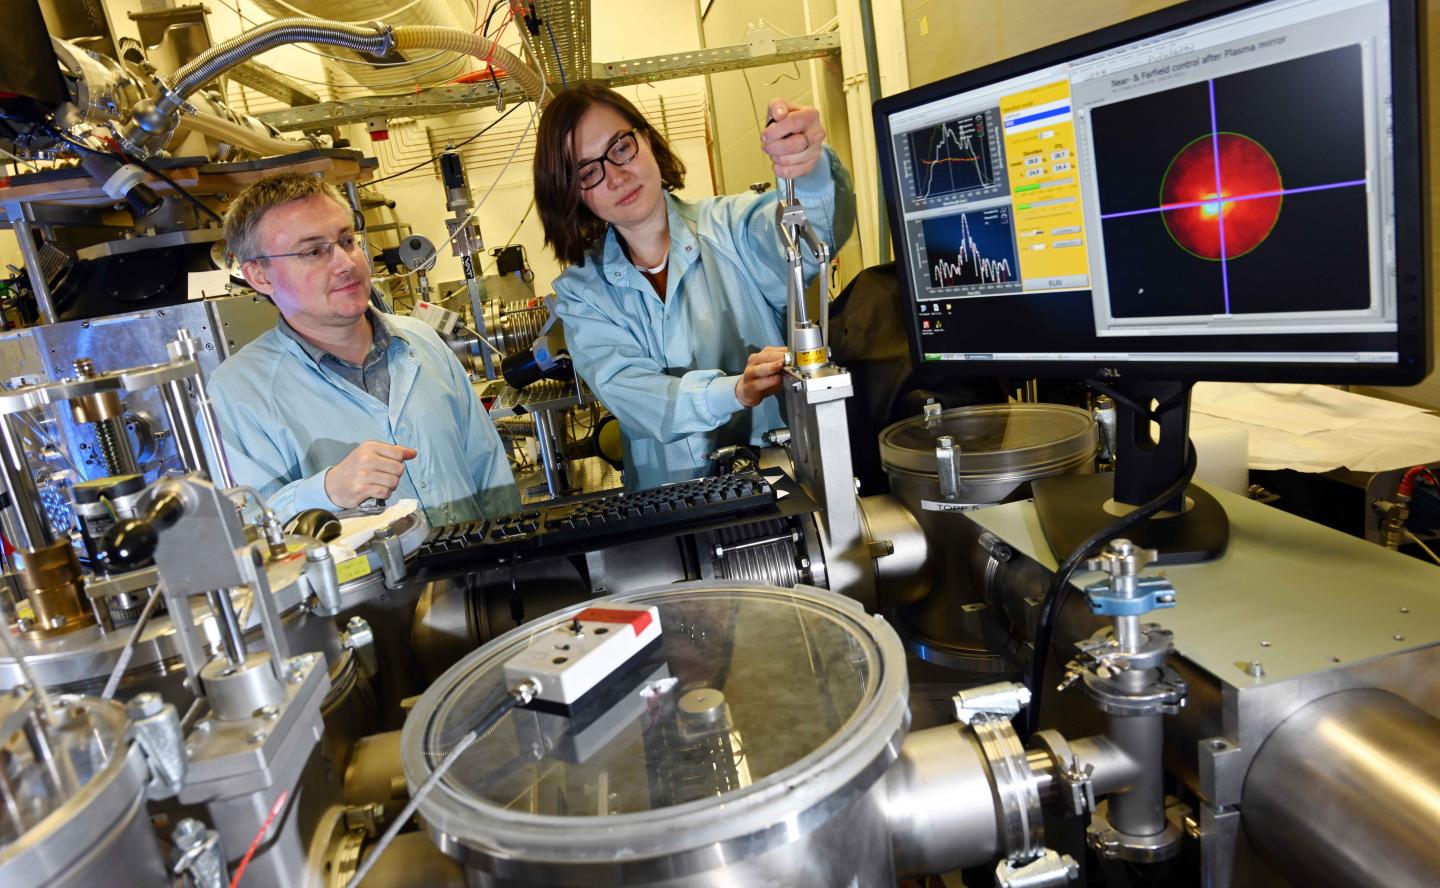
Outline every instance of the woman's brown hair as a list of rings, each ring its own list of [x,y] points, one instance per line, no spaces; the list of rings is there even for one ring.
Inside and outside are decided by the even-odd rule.
[[[621,94],[595,81],[584,81],[558,93],[542,112],[534,157],[534,195],[546,242],[561,262],[570,265],[583,264],[586,253],[603,239],[608,224],[592,213],[581,199],[581,191],[575,174],[577,162],[573,150],[573,133],[584,113],[595,104],[609,105],[645,136],[657,162],[664,189],[673,191],[683,186],[685,170],[683,162],[673,153],[664,137],[648,123],[636,107]]]

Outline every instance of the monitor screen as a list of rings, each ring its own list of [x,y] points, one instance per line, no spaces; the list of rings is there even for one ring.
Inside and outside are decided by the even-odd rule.
[[[914,356],[976,374],[1411,383],[1428,372],[1416,12],[1409,0],[1279,0],[1261,3],[1189,2],[1075,40],[884,99],[875,106],[876,131],[897,260],[910,297]]]

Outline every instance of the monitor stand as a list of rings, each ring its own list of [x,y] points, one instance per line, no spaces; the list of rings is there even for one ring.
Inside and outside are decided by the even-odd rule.
[[[1117,401],[1115,472],[1045,478],[1031,483],[1040,525],[1057,561],[1062,561],[1090,536],[1166,490],[1184,471],[1187,450],[1191,383],[1159,381],[1116,382],[1111,387],[1134,404],[1153,406],[1153,419],[1159,426],[1158,440],[1151,437],[1151,418]],[[1120,535],[1143,547],[1157,549],[1161,564],[1197,563],[1221,557],[1228,543],[1228,519],[1219,501],[1193,483],[1178,497],[1163,506],[1161,512]]]

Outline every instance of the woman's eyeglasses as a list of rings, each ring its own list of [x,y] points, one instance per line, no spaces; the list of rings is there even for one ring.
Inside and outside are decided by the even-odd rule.
[[[609,146],[602,157],[581,163],[577,169],[576,176],[580,189],[588,191],[601,184],[605,180],[605,162],[620,166],[626,165],[638,155],[638,129],[632,129],[617,137]]]

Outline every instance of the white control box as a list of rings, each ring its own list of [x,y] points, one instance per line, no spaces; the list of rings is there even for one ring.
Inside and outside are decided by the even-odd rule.
[[[659,638],[661,633],[658,609],[653,606],[607,603],[578,612],[571,620],[536,637],[529,648],[513,657],[503,665],[507,687],[513,690],[526,680],[536,680],[540,686],[536,699],[568,707]]]
[[[417,302],[411,316],[422,321],[444,336],[451,334],[460,320],[459,313],[428,302]]]

